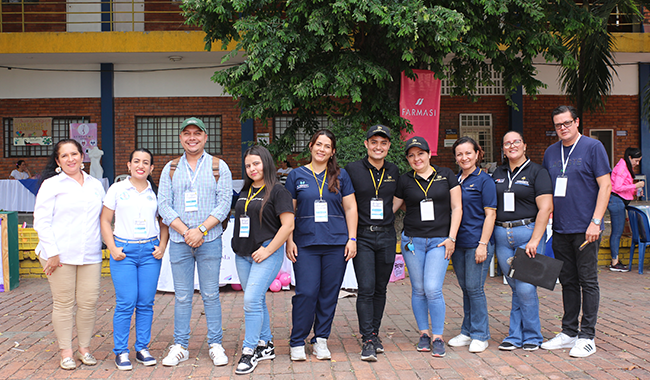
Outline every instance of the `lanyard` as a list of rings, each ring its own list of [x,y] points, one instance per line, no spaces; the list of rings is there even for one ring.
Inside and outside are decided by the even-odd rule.
[[[326,180],[327,173],[327,169],[325,169],[325,172],[322,184],[319,185],[319,182],[317,178],[314,170],[312,165],[310,163],[310,168],[318,186],[319,190],[320,199],[322,200],[322,196],[323,192],[324,184]]]
[[[434,176],[430,182],[429,183],[426,190],[421,186],[419,182],[416,178],[416,174],[414,170],[414,179],[415,181],[423,192],[424,192],[425,198],[426,200],[428,192],[428,191],[431,185],[435,179],[437,175],[437,171],[431,165],[431,168],[434,172]]]
[[[264,184],[251,198],[252,184],[251,187],[249,187],[248,195],[246,200],[245,205],[244,215],[246,215],[248,206],[251,200],[257,196],[262,190],[265,186]]]
[[[195,189],[194,184],[199,172],[202,165],[205,160],[205,158],[203,154],[202,157],[198,160],[200,161],[198,164],[195,172],[192,172],[191,166],[190,165],[186,158],[186,163],[189,171],[188,172],[190,176],[191,185],[191,189]]]
[[[580,133],[575,143],[573,145],[567,156],[566,160],[565,161],[564,154],[564,146],[562,143],[561,147],[562,171],[562,175],[565,175],[567,166],[569,161],[569,158],[571,154],[577,145],[582,135]]]
[[[527,166],[530,161],[530,159],[528,159],[519,169],[514,175],[512,178],[511,178],[509,169],[507,172],[509,183],[508,191],[510,191],[513,182],[523,169]]]
[[[378,198],[378,191],[381,186],[385,172],[385,167],[382,171],[381,177],[380,178],[379,185],[376,184],[374,178],[374,176],[371,169],[369,167],[369,172],[370,172],[373,184],[375,188],[376,197],[374,198]]]

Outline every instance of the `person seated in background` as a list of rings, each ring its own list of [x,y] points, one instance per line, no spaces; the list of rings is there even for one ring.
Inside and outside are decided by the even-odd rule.
[[[25,160],[19,160],[16,164],[16,169],[13,170],[10,174],[10,175],[9,179],[13,179],[18,180],[27,179],[31,178],[31,175],[28,169],[28,166]]]
[[[290,164],[288,160],[287,160],[280,162],[280,168],[278,168],[276,174],[279,181],[282,185],[286,185],[286,180],[288,175],[293,169]]]

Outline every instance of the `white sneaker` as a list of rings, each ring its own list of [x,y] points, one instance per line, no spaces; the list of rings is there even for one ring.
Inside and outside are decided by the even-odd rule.
[[[469,348],[469,352],[475,353],[479,353],[484,351],[488,348],[489,344],[488,341],[482,341],[474,339],[470,342]]]
[[[290,347],[290,352],[291,360],[294,361],[305,361],[306,359],[305,348],[304,344],[303,346]]]
[[[460,347],[469,345],[473,341],[470,337],[463,334],[460,334],[455,337],[449,340],[447,344],[452,347]]]
[[[179,344],[175,344],[170,347],[169,352],[167,356],[161,361],[164,366],[176,366],[181,362],[186,361],[189,357],[189,351],[184,348]]]
[[[210,344],[209,356],[213,361],[214,366],[222,366],[228,364],[228,358],[225,353],[225,351],[221,344],[217,343]]]
[[[546,342],[542,343],[541,348],[545,350],[551,350],[565,348],[573,348],[577,340],[577,336],[575,337],[570,337],[563,333],[558,333],[555,337],[551,339]]]
[[[597,351],[594,339],[585,339],[581,338],[577,340],[574,346],[570,351],[569,355],[572,357],[576,357],[581,358],[587,357],[593,354]]]
[[[320,360],[331,359],[331,354],[327,346],[327,339],[323,338],[316,338],[316,342],[313,345],[313,353],[316,357],[316,358]]]

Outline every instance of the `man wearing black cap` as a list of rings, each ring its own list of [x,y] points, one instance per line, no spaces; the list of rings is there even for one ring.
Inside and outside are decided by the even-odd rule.
[[[376,353],[384,352],[378,333],[386,302],[386,289],[395,261],[396,235],[394,228],[393,199],[399,176],[399,171],[396,165],[385,161],[391,144],[389,127],[376,125],[368,129],[367,138],[364,142],[368,154],[364,159],[350,163],[345,168],[353,182],[358,209],[359,220],[357,238],[357,256],[353,259],[358,286],[357,310],[360,332],[363,344],[361,359],[365,361],[377,361]]]

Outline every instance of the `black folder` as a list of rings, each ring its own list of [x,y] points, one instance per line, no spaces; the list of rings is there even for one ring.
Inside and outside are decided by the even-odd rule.
[[[540,254],[537,254],[533,259],[528,256],[523,248],[518,248],[512,261],[508,275],[512,278],[551,290],[554,290],[555,285],[563,265],[563,261]]]

